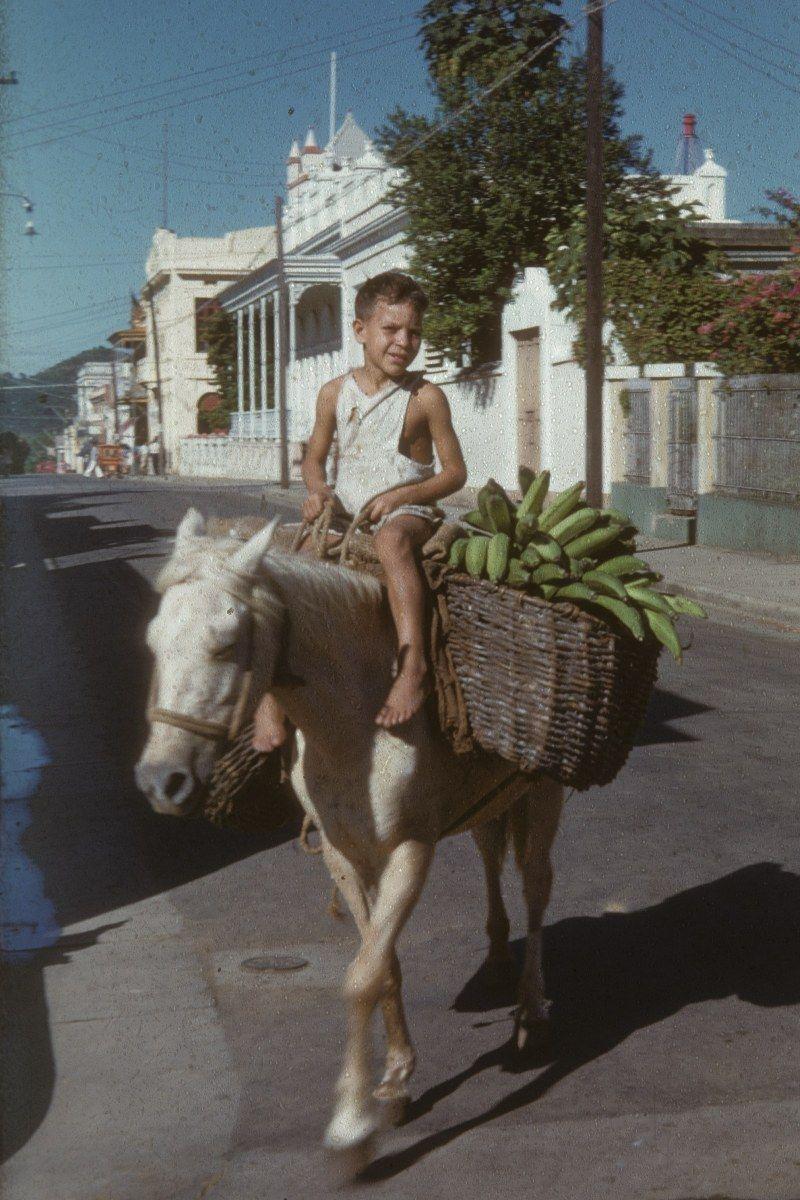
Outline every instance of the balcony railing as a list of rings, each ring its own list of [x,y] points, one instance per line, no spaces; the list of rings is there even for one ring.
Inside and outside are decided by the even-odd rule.
[[[267,409],[266,411],[260,410],[231,413],[230,437],[234,439],[266,439],[275,440],[279,437],[278,414],[277,409]],[[292,416],[291,411],[287,409],[287,436],[290,440],[292,436]]]

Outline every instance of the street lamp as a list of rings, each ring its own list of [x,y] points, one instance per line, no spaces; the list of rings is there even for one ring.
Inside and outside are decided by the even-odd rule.
[[[28,196],[21,193],[7,192],[0,193],[4,197],[21,199],[23,210],[29,214],[33,212],[34,207],[32,202]],[[25,236],[36,236],[38,233],[31,219],[25,225],[24,232]]]

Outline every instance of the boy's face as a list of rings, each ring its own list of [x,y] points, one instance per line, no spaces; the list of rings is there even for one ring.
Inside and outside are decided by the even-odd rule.
[[[391,378],[401,378],[420,349],[422,319],[415,307],[408,301],[392,304],[379,298],[372,312],[366,320],[355,319],[353,327],[356,338],[364,347],[365,361]]]

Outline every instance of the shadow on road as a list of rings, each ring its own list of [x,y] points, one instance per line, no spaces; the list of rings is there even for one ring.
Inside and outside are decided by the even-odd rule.
[[[683,730],[674,728],[671,723],[714,710],[709,706],[698,703],[671,691],[656,687],[652,693],[642,725],[635,740],[635,746],[698,741],[698,737]]]
[[[544,931],[544,963],[549,995],[553,1000],[553,1044],[526,1059],[518,1057],[508,1041],[477,1058],[468,1068],[427,1090],[410,1107],[409,1122],[424,1115],[474,1077],[498,1066],[509,1074],[537,1074],[487,1110],[423,1138],[412,1145],[376,1160],[364,1175],[370,1182],[388,1179],[468,1132],[534,1103],[567,1076],[610,1051],[639,1030],[670,1017],[687,1006],[731,996],[764,1008],[800,1004],[800,877],[772,863],[759,863],[676,895],[659,904],[631,913],[562,920]],[[465,985],[452,1005],[457,1011],[482,1013],[514,1004],[516,978],[494,981],[482,967]],[[518,972],[524,945],[522,938],[514,944]]]
[[[145,628],[158,603],[150,584],[122,557],[101,559],[110,547],[136,545],[129,559],[163,555],[155,544],[172,532],[143,522],[105,529],[92,513],[64,508],[72,493],[9,498],[6,505],[6,524],[14,552],[28,559],[28,569],[8,572],[5,597],[4,698],[24,724],[40,732],[50,757],[37,788],[26,801],[31,820],[19,839],[25,857],[16,868],[29,871],[52,906],[57,927],[103,918],[104,913],[168,891],[293,837],[296,829],[287,825],[267,836],[216,829],[204,823],[173,820],[155,815],[135,788],[133,767],[146,738],[145,705],[151,665],[144,641]],[[7,954],[4,966],[7,1026],[5,1034],[7,1061],[4,1073],[4,1157],[13,1154],[27,1141],[46,1115],[52,1094],[54,1071],[43,970],[96,943],[115,924],[99,923],[88,933],[64,937],[51,946],[33,933],[29,944]],[[71,564],[68,556],[96,551],[98,560]],[[56,569],[45,572],[41,558],[55,559]],[[95,503],[96,497],[77,492],[76,501]]]

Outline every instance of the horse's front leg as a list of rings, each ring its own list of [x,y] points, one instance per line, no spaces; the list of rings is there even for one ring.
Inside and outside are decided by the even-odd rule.
[[[407,1024],[402,999],[402,977],[397,955],[393,954],[384,992],[380,1002],[386,1030],[387,1048],[384,1075],[373,1095],[383,1102],[402,1106],[409,1097],[408,1082],[415,1068],[416,1057]],[[346,857],[328,842],[323,834],[322,841],[323,856],[332,878],[348,906],[363,940],[370,922],[370,908],[366,893],[355,869]]]
[[[528,918],[525,956],[519,992],[519,1003],[516,1018],[516,1039],[518,1050],[530,1049],[534,1042],[546,1041],[549,1035],[549,1018],[551,1003],[546,997],[542,963],[542,921],[550,897],[553,875],[550,852],[557,831],[563,804],[563,786],[543,776],[512,809],[511,818],[515,855],[522,878]]]
[[[396,941],[422,890],[433,854],[433,844],[409,840],[400,844],[390,855],[380,878],[377,894],[359,952],[347,972],[344,990],[348,1013],[347,1043],[343,1068],[339,1078],[334,1113],[326,1133],[326,1144],[337,1151],[361,1151],[365,1159],[371,1139],[381,1123],[372,1095],[370,1022],[375,1006],[384,996],[396,962]]]

